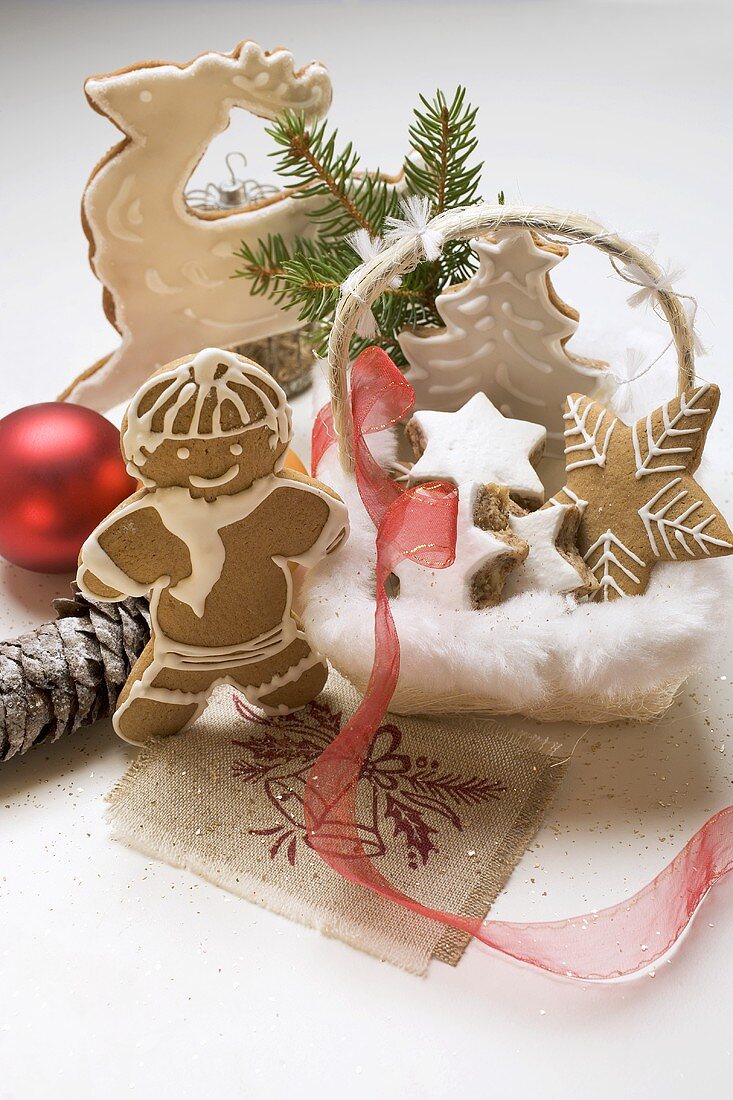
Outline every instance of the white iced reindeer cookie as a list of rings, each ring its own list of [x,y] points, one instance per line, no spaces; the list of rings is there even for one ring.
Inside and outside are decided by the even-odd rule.
[[[299,70],[290,51],[279,48],[269,52],[248,40],[229,53],[207,52],[184,64],[147,62],[85,81],[85,92],[90,105],[125,135],[93,170],[83,197],[83,225],[89,241],[91,268],[104,287],[103,310],[122,338],[116,350],[80,375],[66,391],[71,400],[105,410],[128,399],[152,369],[215,341],[228,348],[292,329],[292,317],[265,295],[253,295],[244,281],[231,279],[236,267],[234,253],[242,242],[251,244],[280,233],[287,241],[308,231],[308,201],[286,189],[230,210],[200,210],[189,204],[186,195],[192,174],[214,139],[228,127],[231,114],[240,109],[262,119],[274,119],[288,109],[305,115],[310,122],[324,116],[330,104],[332,89],[327,70],[317,62]]]
[[[122,447],[130,472],[145,486],[108,517],[85,542],[79,559],[78,584],[89,597],[114,601],[130,595],[151,595],[151,639],[122,690],[113,722],[118,733],[133,744],[180,731],[199,715],[215,683],[227,680],[240,688],[251,702],[271,713],[286,713],[306,704],[320,692],[327,678],[327,664],[310,646],[292,612],[292,562],[309,567],[340,545],[349,530],[345,505],[326,485],[283,467],[291,433],[291,415],[283,391],[261,367],[231,352],[207,349],[169,365],[149,378],[134,397],[122,426]]]

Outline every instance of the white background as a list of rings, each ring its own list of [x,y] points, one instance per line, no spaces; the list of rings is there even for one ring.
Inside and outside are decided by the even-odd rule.
[[[101,726],[0,767],[0,1097],[282,1097],[421,1098],[465,1096],[581,1098],[705,1096],[730,1092],[733,883],[716,888],[680,951],[652,977],[606,987],[565,983],[503,961],[472,945],[456,971],[438,965],[421,981],[111,842],[104,819],[104,795],[135,754]],[[730,454],[730,340],[731,8],[700,3],[421,3],[101,2],[0,4],[0,114],[2,119],[0,319],[0,411],[52,397],[69,379],[115,345],[101,310],[100,289],[89,270],[77,208],[89,169],[116,138],[110,124],[86,107],[82,78],[148,58],[185,61],[204,49],[228,50],[244,36],[328,63],[336,89],[332,117],[358,144],[369,167],[398,166],[416,93],[465,82],[480,111],[480,137],[486,164],[484,193],[580,209],[628,231],[657,230],[661,255],[686,266],[683,286],[701,299],[703,332],[712,350],[702,373],[729,388],[709,447]],[[576,748],[569,775],[543,829],[493,911],[498,918],[558,918],[621,899],[658,871],[711,812],[733,801],[733,664],[730,638],[722,637],[717,664],[690,682],[679,703],[655,727],[592,730]],[[0,564],[0,626],[5,637],[48,616],[49,599],[66,584]],[[589,319],[624,302],[610,298],[605,268],[572,255],[557,281]],[[223,152],[245,145],[260,172],[266,145],[255,123],[210,150],[206,178],[221,177]],[[721,509],[733,512],[730,480],[719,474],[709,486]],[[562,730],[569,746],[583,731]]]

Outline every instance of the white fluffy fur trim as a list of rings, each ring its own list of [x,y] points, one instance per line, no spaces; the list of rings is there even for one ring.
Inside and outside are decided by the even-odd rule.
[[[489,610],[437,613],[434,607],[401,594],[390,604],[401,643],[401,670],[396,709],[436,709],[419,705],[419,700],[445,699],[445,709],[462,710],[462,701],[475,710],[477,697],[490,701],[489,710],[535,714],[560,691],[569,717],[592,697],[623,701],[681,682],[713,656],[731,594],[730,560],[717,559],[682,563],[660,563],[653,572],[646,594],[610,602],[577,604],[572,598],[537,592],[516,596]],[[303,619],[312,643],[361,689],[366,684],[373,662],[375,530],[363,508],[353,479],[344,475],[333,447],[320,463],[319,476],[341,494],[350,511],[351,535],[344,547],[309,573],[303,591]],[[612,382],[602,384],[599,396],[629,422],[661,403],[675,388],[674,356],[669,352],[651,374],[615,394]],[[632,343],[644,357],[659,354],[659,337],[639,329],[622,335],[605,333],[591,342],[591,352],[618,365],[623,355],[622,343]],[[389,465],[397,451],[396,432],[384,432],[369,438],[370,448],[383,465]],[[316,370],[315,410],[329,399],[324,375]]]
[[[725,604],[730,573],[721,559],[691,563],[661,563],[654,571],[645,595],[604,603],[577,604],[571,598],[532,592],[503,601],[498,607],[481,611],[436,613],[435,608],[400,594],[391,605],[401,645],[400,697],[419,699],[438,693],[451,703],[446,709],[461,709],[461,699],[485,698],[495,710],[537,713],[550,694],[561,688],[570,715],[574,700],[581,706],[591,695],[623,700],[683,679],[708,659],[719,635],[721,607]],[[361,688],[367,681],[373,660],[375,531],[359,499],[354,481],[342,472],[333,448],[322,461],[318,475],[341,494],[350,509],[351,536],[345,547],[310,572],[303,591],[303,623],[313,644]]]

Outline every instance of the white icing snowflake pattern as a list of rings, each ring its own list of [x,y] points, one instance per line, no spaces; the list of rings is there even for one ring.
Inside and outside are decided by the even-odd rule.
[[[611,591],[620,597],[626,595],[614,575],[613,570],[617,569],[637,587],[641,584],[642,579],[634,569],[635,564],[645,571],[646,563],[628,547],[609,529],[587,550],[584,559],[591,569],[602,589],[602,597],[605,602],[611,597]],[[594,559],[596,552],[598,556]],[[623,559],[618,556],[623,555]]]
[[[711,409],[700,405],[700,401],[709,392],[710,384],[705,384],[688,396],[684,393],[680,399],[680,408],[674,416],[670,415],[670,402],[662,407],[662,430],[658,437],[654,436],[653,414],[649,413],[644,421],[638,421],[633,426],[632,433],[637,479],[656,473],[685,471],[688,467],[685,460],[681,464],[657,465],[658,458],[663,460],[672,455],[689,455],[693,448],[688,445],[679,445],[682,439],[699,434],[702,428],[694,423],[694,418],[703,417],[703,424]],[[645,431],[639,431],[643,422]],[[646,454],[642,455],[645,444]]]
[[[583,455],[566,464],[566,472],[587,466],[595,465],[603,468],[606,464],[609,446],[615,427],[618,422],[616,418],[607,423],[604,434],[603,427],[608,415],[607,410],[580,394],[574,394],[567,398],[568,407],[563,419],[572,425],[563,432],[566,440],[565,456],[573,454]],[[589,425],[592,410],[597,410],[598,414],[592,429]],[[579,440],[571,443],[570,440]]]
[[[733,532],[693,476],[701,458],[707,434],[719,404],[720,390],[708,382],[688,389],[630,425],[612,417],[602,404],[578,394],[571,395],[566,402],[566,485],[552,500],[582,505],[578,539],[585,561],[601,584],[603,600],[644,593],[657,561],[688,560],[725,555],[733,551]]]
[[[670,514],[690,495],[686,489],[682,489],[662,503],[664,497],[680,485],[682,480],[679,476],[663,486],[639,512],[652,549],[656,557],[660,557],[661,553],[657,538],[663,543],[667,556],[673,560],[677,559],[677,551],[682,550],[690,557],[709,556],[712,547],[733,549],[730,543],[706,533],[706,529],[718,516],[714,513],[699,519],[699,509],[704,506],[701,499],[688,504],[679,515]],[[696,524],[687,522],[694,516],[697,520]],[[678,545],[673,545],[671,539]]]

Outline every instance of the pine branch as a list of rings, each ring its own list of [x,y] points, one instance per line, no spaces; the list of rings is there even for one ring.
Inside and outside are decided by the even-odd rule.
[[[479,144],[474,134],[477,109],[465,104],[465,88],[458,86],[449,105],[443,92],[438,89],[432,101],[420,96],[424,110],[415,109],[415,120],[409,131],[413,155],[407,157],[404,166],[406,181],[411,192],[425,195],[431,199],[433,217],[446,209],[475,203],[483,162],[472,165],[468,162]]]
[[[314,241],[298,237],[289,251],[280,237],[269,237],[253,248],[243,243],[237,254],[244,262],[234,276],[247,278],[251,281],[253,295],[266,295],[276,302],[298,311],[298,320],[308,323],[317,323],[332,315],[339,298],[343,282],[360,262],[352,247],[343,239],[323,249]],[[387,289],[376,307],[386,324],[397,322],[421,301],[425,291],[413,280],[413,285]],[[317,336],[317,348],[322,346]]]
[[[276,120],[267,131],[279,147],[271,155],[277,158],[277,172],[298,188],[296,194],[309,199],[311,216],[319,225],[319,236],[324,239],[340,238],[359,228],[365,229],[372,237],[378,236],[385,218],[395,204],[390,194],[395,189],[378,173],[367,173],[358,178],[357,171],[361,159],[350,141],[340,152],[336,149],[337,129],[328,135],[326,120],[309,130],[304,116],[289,110]],[[321,198],[323,202],[314,206],[313,198]]]
[[[411,192],[426,195],[431,201],[431,216],[442,213],[445,209],[468,205],[478,201],[477,191],[483,163],[468,164],[478,145],[474,132],[477,109],[465,104],[466,89],[458,86],[449,105],[443,92],[437,90],[432,101],[420,96],[423,110],[415,109],[415,120],[409,131],[413,155],[406,158],[404,166],[405,177]],[[441,259],[432,268],[432,277],[426,288],[426,304],[431,315],[429,323],[441,323],[435,307],[435,299],[447,287],[470,277],[476,269],[475,258],[468,242],[454,241],[445,246]]]
[[[267,296],[277,304],[282,304],[287,295],[287,285],[284,281],[284,263],[290,259],[291,253],[280,234],[275,235],[269,234],[265,241],[261,240],[253,247],[242,241],[235,255],[243,261],[234,274],[233,278],[247,278],[251,283],[250,293],[254,296]],[[297,238],[293,245],[294,250],[305,250],[309,243]]]
[[[316,354],[323,353],[343,282],[362,261],[346,238],[360,228],[376,239],[382,236],[386,217],[399,217],[400,188],[378,173],[359,172],[360,159],[351,142],[337,148],[338,131],[329,132],[325,121],[309,129],[303,116],[291,111],[278,118],[267,131],[276,143],[277,170],[295,190],[296,195],[308,199],[308,214],[315,229],[315,238],[297,238],[288,246],[280,235],[270,236],[253,247],[242,243],[237,255],[241,262],[235,276],[249,279],[252,295],[264,295],[285,308],[297,310],[299,320],[312,324]],[[428,196],[433,216],[447,209],[480,201],[477,193],[482,164],[470,162],[477,147],[475,132],[476,109],[465,103],[465,89],[458,87],[450,103],[439,90],[431,101],[422,96],[409,132],[412,150],[403,167],[407,192]],[[368,343],[383,347],[400,366],[406,363],[397,338],[402,329],[443,324],[436,308],[436,298],[447,287],[468,279],[476,270],[476,257],[467,241],[448,242],[439,260],[420,263],[414,271],[404,276],[400,288],[387,288],[373,306],[379,336],[368,341],[355,337],[352,344],[353,355]]]

